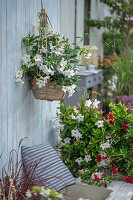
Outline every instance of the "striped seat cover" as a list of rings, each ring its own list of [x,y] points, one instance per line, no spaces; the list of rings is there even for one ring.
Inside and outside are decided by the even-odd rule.
[[[75,184],[75,180],[71,173],[68,169],[64,164],[57,154],[55,150],[48,144],[44,145],[45,144],[39,144],[41,145],[36,145],[31,147],[27,147],[23,146],[21,150],[23,163],[24,165],[24,169],[26,169],[27,170],[36,165],[35,172],[35,176],[39,176],[39,180],[42,180],[43,184],[41,185],[45,185],[47,189],[48,188],[58,191],[67,186],[68,185]],[[40,182],[37,184],[40,185]]]

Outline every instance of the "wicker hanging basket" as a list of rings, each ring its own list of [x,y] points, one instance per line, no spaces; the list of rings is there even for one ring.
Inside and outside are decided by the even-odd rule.
[[[45,100],[50,101],[61,101],[63,98],[64,100],[65,94],[62,90],[62,89],[55,86],[55,82],[47,82],[46,86],[44,86],[41,88],[38,87],[36,79],[34,79],[31,81],[31,85],[32,89],[35,99]]]

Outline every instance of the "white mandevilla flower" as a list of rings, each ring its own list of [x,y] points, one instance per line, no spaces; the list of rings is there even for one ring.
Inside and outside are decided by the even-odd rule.
[[[93,108],[98,108],[98,104],[101,102],[99,100],[98,102],[96,98],[95,101],[93,103]]]
[[[48,68],[46,72],[47,75],[49,75],[53,76],[54,75],[54,71],[49,68]]]
[[[24,54],[23,58],[22,59],[24,65],[26,65],[31,61],[30,56],[29,54]]]
[[[75,75],[74,70],[68,70],[64,72],[65,76],[68,76],[69,79],[70,77]]]
[[[64,141],[66,145],[67,143],[70,144],[70,142],[71,138],[65,138]]]
[[[34,63],[30,62],[27,64],[28,69],[29,68],[31,67],[34,66]]]
[[[84,116],[80,114],[77,116],[78,123],[79,122],[80,122],[84,120]]]
[[[23,74],[23,70],[18,70],[17,68],[16,75],[16,79],[21,79]]]
[[[78,184],[82,183],[82,181],[81,177],[77,178],[76,179],[76,184]]]
[[[105,152],[100,152],[99,155],[103,156],[101,157],[106,157],[106,153]]]
[[[23,82],[22,79],[17,78],[16,81],[16,82],[18,86],[22,86],[24,84],[24,80]]]
[[[67,61],[66,60],[65,61],[63,57],[62,60],[60,62],[60,66],[63,67],[67,65]]]
[[[90,99],[86,101],[85,104],[86,107],[91,107],[92,103],[92,101]]]
[[[69,94],[68,98],[69,97],[70,97],[74,94],[75,90],[74,91],[73,86],[69,86],[68,85],[67,90]]]
[[[110,147],[110,145],[107,141],[106,143],[103,143],[99,146],[103,149],[102,150],[106,149]]]
[[[48,70],[47,65],[41,64],[39,68],[41,69],[39,70],[42,70],[45,74]]]
[[[96,172],[92,174],[91,177],[93,179],[95,179],[95,175],[94,177],[95,174],[98,178],[101,178],[101,172]]]
[[[43,53],[46,53],[46,49],[43,45],[40,51]]]
[[[86,155],[85,157],[85,161],[88,162],[92,160],[90,155]]]
[[[77,115],[79,112],[76,107],[74,107],[74,111]]]
[[[99,167],[107,165],[106,164],[105,160],[101,160],[101,161],[97,163],[98,168]]]
[[[99,121],[94,124],[98,126],[98,128],[104,127],[103,123],[105,122],[103,121]]]
[[[76,159],[75,162],[76,162],[80,165],[81,162],[83,162],[83,159],[80,157]]]
[[[67,86],[63,86],[62,89],[65,93],[67,92],[68,88]]]
[[[72,133],[71,136],[77,138],[81,138],[82,137],[82,133],[81,135],[80,132],[76,129],[77,130],[72,130],[71,133]]]
[[[36,83],[40,89],[41,88],[44,86],[45,86],[46,82],[47,81],[43,80],[40,79],[36,81],[38,82]]]
[[[38,63],[42,62],[42,56],[38,54],[37,53],[34,57],[35,62],[37,63],[40,62]]]
[[[82,169],[78,171],[80,174],[84,174],[86,172]]]
[[[72,112],[72,115],[69,115],[73,118],[72,119],[76,120],[77,119],[73,114]]]

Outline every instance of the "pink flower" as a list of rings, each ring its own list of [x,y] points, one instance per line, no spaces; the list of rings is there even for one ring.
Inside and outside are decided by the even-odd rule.
[[[112,119],[114,116],[114,114],[110,113],[109,115],[109,119]]]
[[[126,131],[128,126],[127,124],[126,125],[124,122],[122,126],[124,131]]]
[[[109,170],[114,172],[112,173],[115,174],[116,174],[118,170],[117,168],[113,167],[113,168]]]
[[[129,176],[125,177],[127,176],[124,176],[126,183],[130,183],[133,184],[133,179],[128,177]]]
[[[96,181],[100,179],[96,174],[94,174],[95,180]]]
[[[109,120],[110,124],[113,125],[114,121],[115,120]]]
[[[97,155],[97,160],[99,163],[102,159],[101,155]]]

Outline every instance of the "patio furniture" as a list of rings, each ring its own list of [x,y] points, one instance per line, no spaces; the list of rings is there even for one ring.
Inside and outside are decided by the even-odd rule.
[[[22,158],[24,165],[24,169],[28,170],[29,167],[34,166],[37,162],[36,170],[35,168],[36,175],[38,175],[40,179],[45,180],[44,183],[46,187],[54,190],[58,191],[64,195],[65,200],[76,200],[80,198],[91,200],[105,200],[109,195],[112,191],[107,189],[88,185],[80,184],[76,184],[75,178],[74,178],[69,170],[64,164],[59,157],[55,150],[48,144],[44,145],[45,144],[39,144],[41,145],[36,145],[29,147],[25,147],[23,146],[21,150],[22,154]]]

